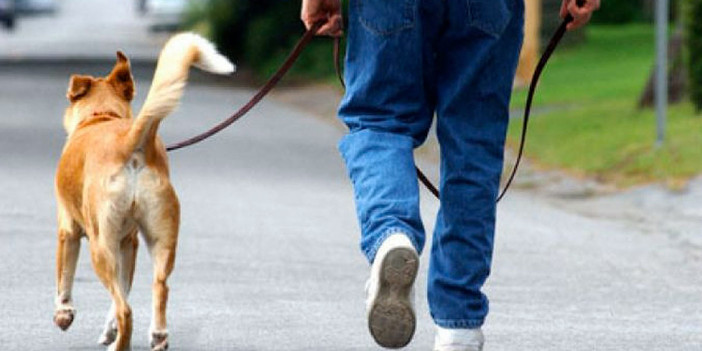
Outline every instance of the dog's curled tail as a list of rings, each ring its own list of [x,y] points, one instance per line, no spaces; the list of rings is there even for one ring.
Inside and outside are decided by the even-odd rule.
[[[157,128],[161,120],[170,114],[178,105],[184,90],[190,66],[195,66],[203,70],[219,74],[229,74],[235,71],[235,66],[215,49],[214,45],[199,35],[192,33],[181,33],[171,38],[164,47],[160,54],[151,87],[143,105],[129,132],[128,141],[131,150],[137,150],[142,148],[148,140],[155,138]]]

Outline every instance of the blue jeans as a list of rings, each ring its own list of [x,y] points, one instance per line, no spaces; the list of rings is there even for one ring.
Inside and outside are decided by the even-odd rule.
[[[348,87],[339,110],[339,116],[351,130],[338,144],[353,184],[358,217],[362,231],[361,248],[371,263],[386,236],[399,232],[407,234],[420,253],[424,245],[425,235],[419,211],[419,187],[414,167],[413,150],[425,140],[435,114],[437,137],[441,147],[440,184],[441,196],[431,251],[428,284],[429,307],[435,323],[445,328],[474,328],[482,325],[488,312],[488,301],[481,289],[490,272],[494,237],[496,200],[501,172],[511,90],[523,36],[524,5],[522,0],[350,0],[347,56],[345,77]]]

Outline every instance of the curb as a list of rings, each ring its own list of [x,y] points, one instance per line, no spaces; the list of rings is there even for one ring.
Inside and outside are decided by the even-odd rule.
[[[67,80],[71,74],[86,74],[98,76],[108,74],[117,60],[113,57],[46,57],[30,57],[22,58],[0,57],[0,70],[14,69],[26,71],[30,74],[54,75],[65,76]],[[241,87],[252,87],[252,74],[245,70],[241,70],[229,76],[222,76],[191,68],[189,79],[189,83],[202,84],[211,84]],[[135,57],[137,58],[130,58],[133,74],[144,77],[151,77],[156,67],[156,58]]]

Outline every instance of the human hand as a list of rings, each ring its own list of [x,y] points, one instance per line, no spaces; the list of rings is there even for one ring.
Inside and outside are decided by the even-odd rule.
[[[567,30],[573,30],[581,27],[589,22],[592,16],[593,12],[600,8],[600,0],[563,0],[560,12],[560,16],[564,18],[569,14],[575,19],[567,25]],[[582,3],[582,6],[578,6],[578,2]]]
[[[308,30],[317,22],[322,21],[326,21],[315,34],[319,35],[325,35],[335,37],[339,37],[343,35],[341,5],[341,0],[302,0],[301,15],[301,19]]]

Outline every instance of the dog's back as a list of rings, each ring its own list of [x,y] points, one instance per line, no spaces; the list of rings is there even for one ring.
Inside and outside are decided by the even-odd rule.
[[[150,91],[138,116],[132,120],[130,110],[121,106],[133,97],[134,91],[129,64],[125,56],[118,52],[118,62],[110,75],[105,78],[91,78],[86,84],[85,77],[73,76],[68,94],[73,106],[66,111],[66,124],[69,135],[57,173],[57,189],[59,198],[82,199],[91,188],[91,184],[85,184],[84,176],[100,180],[98,188],[105,184],[110,191],[106,195],[118,196],[115,208],[132,207],[130,200],[136,201],[137,188],[143,193],[158,183],[158,179],[167,179],[168,171],[165,150],[157,134],[157,128],[161,121],[176,108],[182,95],[191,65],[216,73],[231,73],[235,67],[216,51],[211,44],[199,36],[189,33],[184,33],[172,37],[161,52]],[[80,213],[83,201],[66,201],[76,219],[83,219]]]

